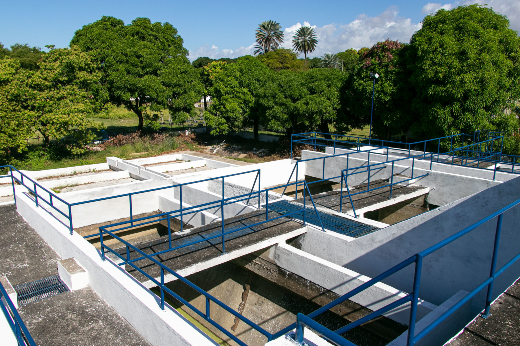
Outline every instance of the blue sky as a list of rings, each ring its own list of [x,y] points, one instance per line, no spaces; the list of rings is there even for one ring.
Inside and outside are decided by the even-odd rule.
[[[2,1],[2,19],[0,23],[0,41],[6,48],[16,43],[24,43],[42,48],[46,45],[53,44],[57,47],[67,47],[76,30],[107,15],[121,19],[127,24],[137,17],[148,17],[154,22],[168,22],[178,29],[192,60],[200,56],[218,57],[235,57],[253,53],[254,35],[259,23],[271,19],[280,23],[285,33],[285,47],[290,48],[292,35],[302,24],[315,27],[319,41],[317,49],[310,56],[321,56],[326,53],[335,53],[351,48],[358,49],[388,38],[408,42],[413,33],[421,27],[420,23],[424,16],[441,8],[449,9],[459,5],[479,2],[487,4],[497,12],[507,15],[513,29],[520,31],[520,0],[467,0],[444,3],[432,3],[427,1],[397,0],[334,1],[304,0],[290,2],[266,0],[261,2],[224,0],[220,1],[166,1],[162,0],[140,1],[62,1]]]

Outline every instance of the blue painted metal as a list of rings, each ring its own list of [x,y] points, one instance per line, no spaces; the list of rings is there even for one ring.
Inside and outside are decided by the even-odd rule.
[[[36,344],[20,316],[16,308],[11,300],[2,284],[0,282],[0,308],[3,313],[5,318],[13,332],[13,333],[17,340],[19,346],[25,345],[36,346]]]
[[[520,259],[520,253],[510,260],[503,266],[499,270],[495,270],[497,257],[499,250],[499,242],[502,225],[503,214],[512,208],[520,204],[520,199],[494,213],[438,243],[412,256],[381,274],[332,302],[317,310],[307,316],[308,319],[313,319],[337,305],[358,294],[366,289],[414,263],[415,263],[414,281],[413,292],[400,300],[384,307],[373,313],[345,326],[334,332],[338,335],[345,332],[359,325],[379,316],[392,309],[411,300],[410,322],[408,331],[407,345],[411,346],[415,344],[482,290],[487,287],[488,289],[483,318],[489,313],[489,308],[491,304],[492,290],[494,280],[508,268]],[[422,271],[422,264],[423,258],[467,234],[494,218],[498,218],[495,233],[495,238],[494,249],[490,273],[489,277],[466,296],[436,319],[420,332],[415,335],[415,327],[417,307],[419,300],[419,294]],[[321,328],[315,324],[311,324],[311,329],[321,330]],[[340,340],[338,344],[342,342],[349,342]],[[330,337],[330,331],[326,331]]]

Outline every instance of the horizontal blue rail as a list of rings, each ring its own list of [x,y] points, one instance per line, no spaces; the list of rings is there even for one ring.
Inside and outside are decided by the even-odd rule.
[[[36,346],[36,344],[26,327],[19,314],[16,308],[11,300],[2,284],[0,282],[0,308],[2,311],[4,316],[12,330],[14,335],[16,338],[19,346],[24,345]],[[5,340],[6,336],[0,336],[2,338]]]
[[[347,163],[347,168],[341,171],[340,209],[342,213],[343,202],[343,198],[348,197],[355,217],[357,217],[356,211],[353,203],[352,196],[388,187],[390,187],[389,198],[390,200],[392,197],[394,185],[401,184],[409,181],[427,176],[428,173],[417,176],[414,176],[415,158],[423,158],[424,155],[418,155],[408,158],[404,158],[371,164],[367,161],[368,165],[348,168],[348,160]],[[402,179],[394,183],[394,166],[396,162],[412,159],[411,172],[411,177],[407,179]],[[384,169],[391,164],[391,171],[389,181],[389,183],[370,188],[371,171],[376,170]],[[368,173],[367,182],[367,189],[359,192],[351,193],[348,183],[348,177],[363,173]],[[347,190],[347,195],[343,195],[343,186],[344,184]]]
[[[34,200],[37,207],[40,206],[52,215],[57,220],[68,228],[71,234],[73,233],[73,226],[72,207],[80,205],[92,203],[124,197],[128,197],[129,201],[129,209],[130,221],[133,222],[133,209],[132,196],[155,191],[171,189],[176,188],[180,188],[180,202],[182,210],[182,188],[189,185],[216,180],[222,180],[222,199],[224,199],[225,187],[225,179],[231,177],[252,173],[256,173],[255,179],[252,186],[251,191],[252,192],[258,180],[258,189],[260,192],[260,169],[253,170],[194,181],[156,188],[117,195],[78,202],[70,203],[59,197],[55,193],[44,187],[39,183],[25,174],[21,172],[11,165],[0,166],[0,169],[8,169],[10,174],[0,176],[0,178],[10,178],[13,190],[14,199],[16,204],[16,195],[15,187],[17,183],[29,190]],[[68,221],[65,223],[50,211],[43,207],[43,203],[62,216]],[[66,214],[55,205],[56,201],[61,202],[67,210]],[[181,230],[183,226],[183,216],[181,213]],[[85,238],[95,237],[96,235],[85,236]]]
[[[483,317],[489,316],[489,312],[492,301],[493,284],[497,277],[520,259],[520,252],[497,271],[496,265],[499,252],[499,245],[502,228],[503,215],[512,208],[520,204],[520,199],[494,213],[430,247],[412,256],[381,274],[361,285],[355,289],[310,314],[305,318],[298,319],[295,340],[303,340],[303,326],[308,326],[322,335],[329,340],[333,340],[337,345],[354,345],[340,335],[389,311],[407,302],[411,302],[407,345],[411,346],[415,344],[481,291],[487,287],[487,293]],[[497,219],[490,273],[488,278],[457,303],[432,322],[420,332],[415,335],[417,307],[419,302],[419,293],[421,281],[423,259],[434,252],[462,237],[495,218]],[[415,264],[413,291],[401,299],[382,308],[333,332],[314,322],[309,321],[368,288],[412,264]]]
[[[222,237],[223,250],[225,253],[225,235],[239,231],[239,229],[233,229],[226,233],[224,217],[222,220],[222,231],[221,235],[206,238],[200,241],[183,244],[182,246],[174,247],[160,253],[148,254],[143,251],[136,246],[129,243],[117,235],[115,232],[128,228],[118,228],[114,230],[108,230],[111,228],[128,224],[129,221],[119,223],[100,227],[99,231],[101,250],[101,258],[106,261],[106,252],[116,255],[122,262],[116,265],[126,264],[130,266],[146,277],[159,287],[160,291],[160,307],[164,310],[166,304],[164,296],[165,292],[169,294],[185,305],[226,335],[240,345],[248,346],[211,318],[211,303],[217,305],[241,320],[266,337],[268,341],[278,338],[288,332],[296,326],[296,323],[275,333],[270,333],[245,317],[185,278],[180,275],[157,259],[156,256],[166,252],[193,245],[202,242],[207,242],[216,237]],[[187,285],[205,297],[206,301],[206,311],[201,311],[166,286],[164,276],[169,273],[173,275]],[[256,195],[266,192],[266,220],[250,225],[246,226],[247,228],[262,224],[283,217],[289,217],[296,213],[303,213],[303,222],[305,225],[305,219],[306,207],[305,202],[297,212],[292,212],[272,218],[269,217],[269,203],[268,192],[275,189],[279,189],[281,187],[274,187],[257,192],[250,193],[250,195]],[[158,280],[138,266],[135,261],[146,259],[160,267],[160,280]],[[122,254],[106,245],[103,240],[107,236],[114,238],[124,245],[127,254]],[[221,204],[221,209],[226,202],[233,203],[238,199],[243,200],[247,195],[237,196],[216,202]],[[303,181],[298,181],[290,184],[293,185],[302,185],[304,193],[310,193],[307,184]],[[130,251],[134,251],[139,257],[130,259]],[[174,213],[178,213],[180,211],[175,211],[154,216],[160,217]],[[147,217],[134,220],[137,222],[148,220],[153,217]],[[311,200],[314,208],[314,212],[319,216],[311,196]]]

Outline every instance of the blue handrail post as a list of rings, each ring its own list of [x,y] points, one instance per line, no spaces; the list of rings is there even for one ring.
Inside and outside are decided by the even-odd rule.
[[[205,299],[206,297],[206,319],[210,320],[210,301],[208,297],[206,295]]]
[[[130,248],[127,244],[125,247],[126,248],[127,262],[131,261],[130,260]]]
[[[295,341],[300,345],[304,344],[303,343],[304,335],[304,328],[301,322],[300,317],[300,313],[298,313],[297,317],[296,328],[295,337]]]
[[[295,199],[299,198],[298,197],[298,184],[296,184],[295,187]],[[295,180],[297,183],[298,179],[298,161],[296,164],[296,175]]]
[[[369,163],[368,168],[368,178],[367,189],[367,193],[370,189],[370,179],[371,167]]]
[[[453,136],[449,137],[451,138],[451,141],[450,152],[454,151],[453,150]]]
[[[317,134],[318,133],[314,132],[314,151],[316,151],[316,140]]]
[[[133,195],[129,195],[129,202],[130,212],[130,216],[131,226],[133,226],[133,219],[132,204],[132,200],[131,196]]]
[[[165,309],[164,304],[165,301],[164,296],[164,270],[162,266],[160,267],[161,271],[161,278],[160,293],[161,301],[160,306],[163,311]]]
[[[258,209],[262,208],[261,207],[261,191],[260,174],[260,170],[258,170]]]
[[[393,198],[392,197],[393,189],[393,184],[394,168],[394,162],[393,160],[392,165],[391,177],[390,194],[389,199]]]
[[[487,318],[489,315],[490,306],[492,302],[492,295],[493,287],[495,276],[496,264],[500,239],[502,224],[503,218],[503,214],[500,214],[498,217],[496,229],[494,246],[492,262],[490,272],[490,276],[494,280],[489,283],[488,288],[485,311],[482,317]]]
[[[335,137],[333,141],[334,149],[334,156],[336,152],[336,145],[337,135],[335,135]]]
[[[305,185],[303,185],[303,225],[307,224],[305,222],[306,201],[306,192]]]
[[[100,243],[101,257],[104,262],[105,260],[105,253],[103,241],[103,229],[104,228],[100,227]]]
[[[180,185],[180,197],[179,195],[180,203],[180,231],[183,232],[183,199],[182,186],[184,185]]]
[[[9,171],[10,171],[12,185],[14,201],[15,205],[17,204],[15,190],[15,179],[14,179],[12,167],[9,167]]]
[[[430,171],[432,171],[433,160],[433,156],[434,154],[432,151],[430,159]]]
[[[224,209],[224,201],[222,198],[221,203],[221,221],[222,241],[222,245],[223,253],[225,253],[225,228]]]
[[[73,233],[73,223],[71,210],[71,206],[69,203],[68,207],[69,221],[70,234],[72,235]]]
[[[344,172],[342,169],[341,173],[340,190],[340,213],[342,213],[342,204],[343,196],[343,182],[344,176]]]
[[[326,157],[323,158],[322,173],[322,179],[326,179],[324,177],[325,169]]]
[[[35,199],[36,207],[38,207],[38,199],[37,190],[37,186],[35,182],[34,185],[34,191]]]
[[[424,141],[424,150],[423,157],[425,157],[426,153],[426,149],[427,141]]]
[[[172,247],[171,227],[171,218],[170,214],[167,214],[167,218],[168,234],[169,249],[173,248]]]
[[[495,181],[497,168],[497,163],[495,160],[494,170],[493,177],[493,181]]]
[[[415,158],[414,156],[412,159],[412,163],[411,178],[413,179],[414,172],[414,168]]]
[[[266,190],[266,221],[268,220],[269,206],[269,201],[268,194],[269,190]]]
[[[441,153],[440,152],[440,139],[439,137],[438,144],[438,149],[437,154]]]
[[[419,297],[420,284],[422,267],[422,263],[423,257],[421,254],[417,254],[415,262],[416,265],[415,270],[414,280],[414,284],[411,303],[411,308],[409,324],[408,335],[408,346],[413,346],[414,344],[416,316],[417,310],[417,305]]]

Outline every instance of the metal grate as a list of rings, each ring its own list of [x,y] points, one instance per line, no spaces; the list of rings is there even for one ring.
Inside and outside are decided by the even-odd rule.
[[[18,295],[18,303],[22,306],[60,294],[69,291],[68,287],[63,283],[59,277],[59,275],[55,275],[50,277],[19,285],[14,287],[14,288]]]
[[[380,230],[376,227],[351,220],[335,215],[328,214],[320,211],[316,211],[318,212],[325,229],[352,237],[357,238],[378,230]],[[269,210],[275,211],[283,214],[296,211],[302,208],[302,205],[289,202],[290,201],[280,201],[269,205]],[[307,206],[306,209],[306,221],[312,224],[319,226],[320,224],[314,208]],[[297,213],[290,216],[296,219],[303,220],[303,213],[299,214]]]

